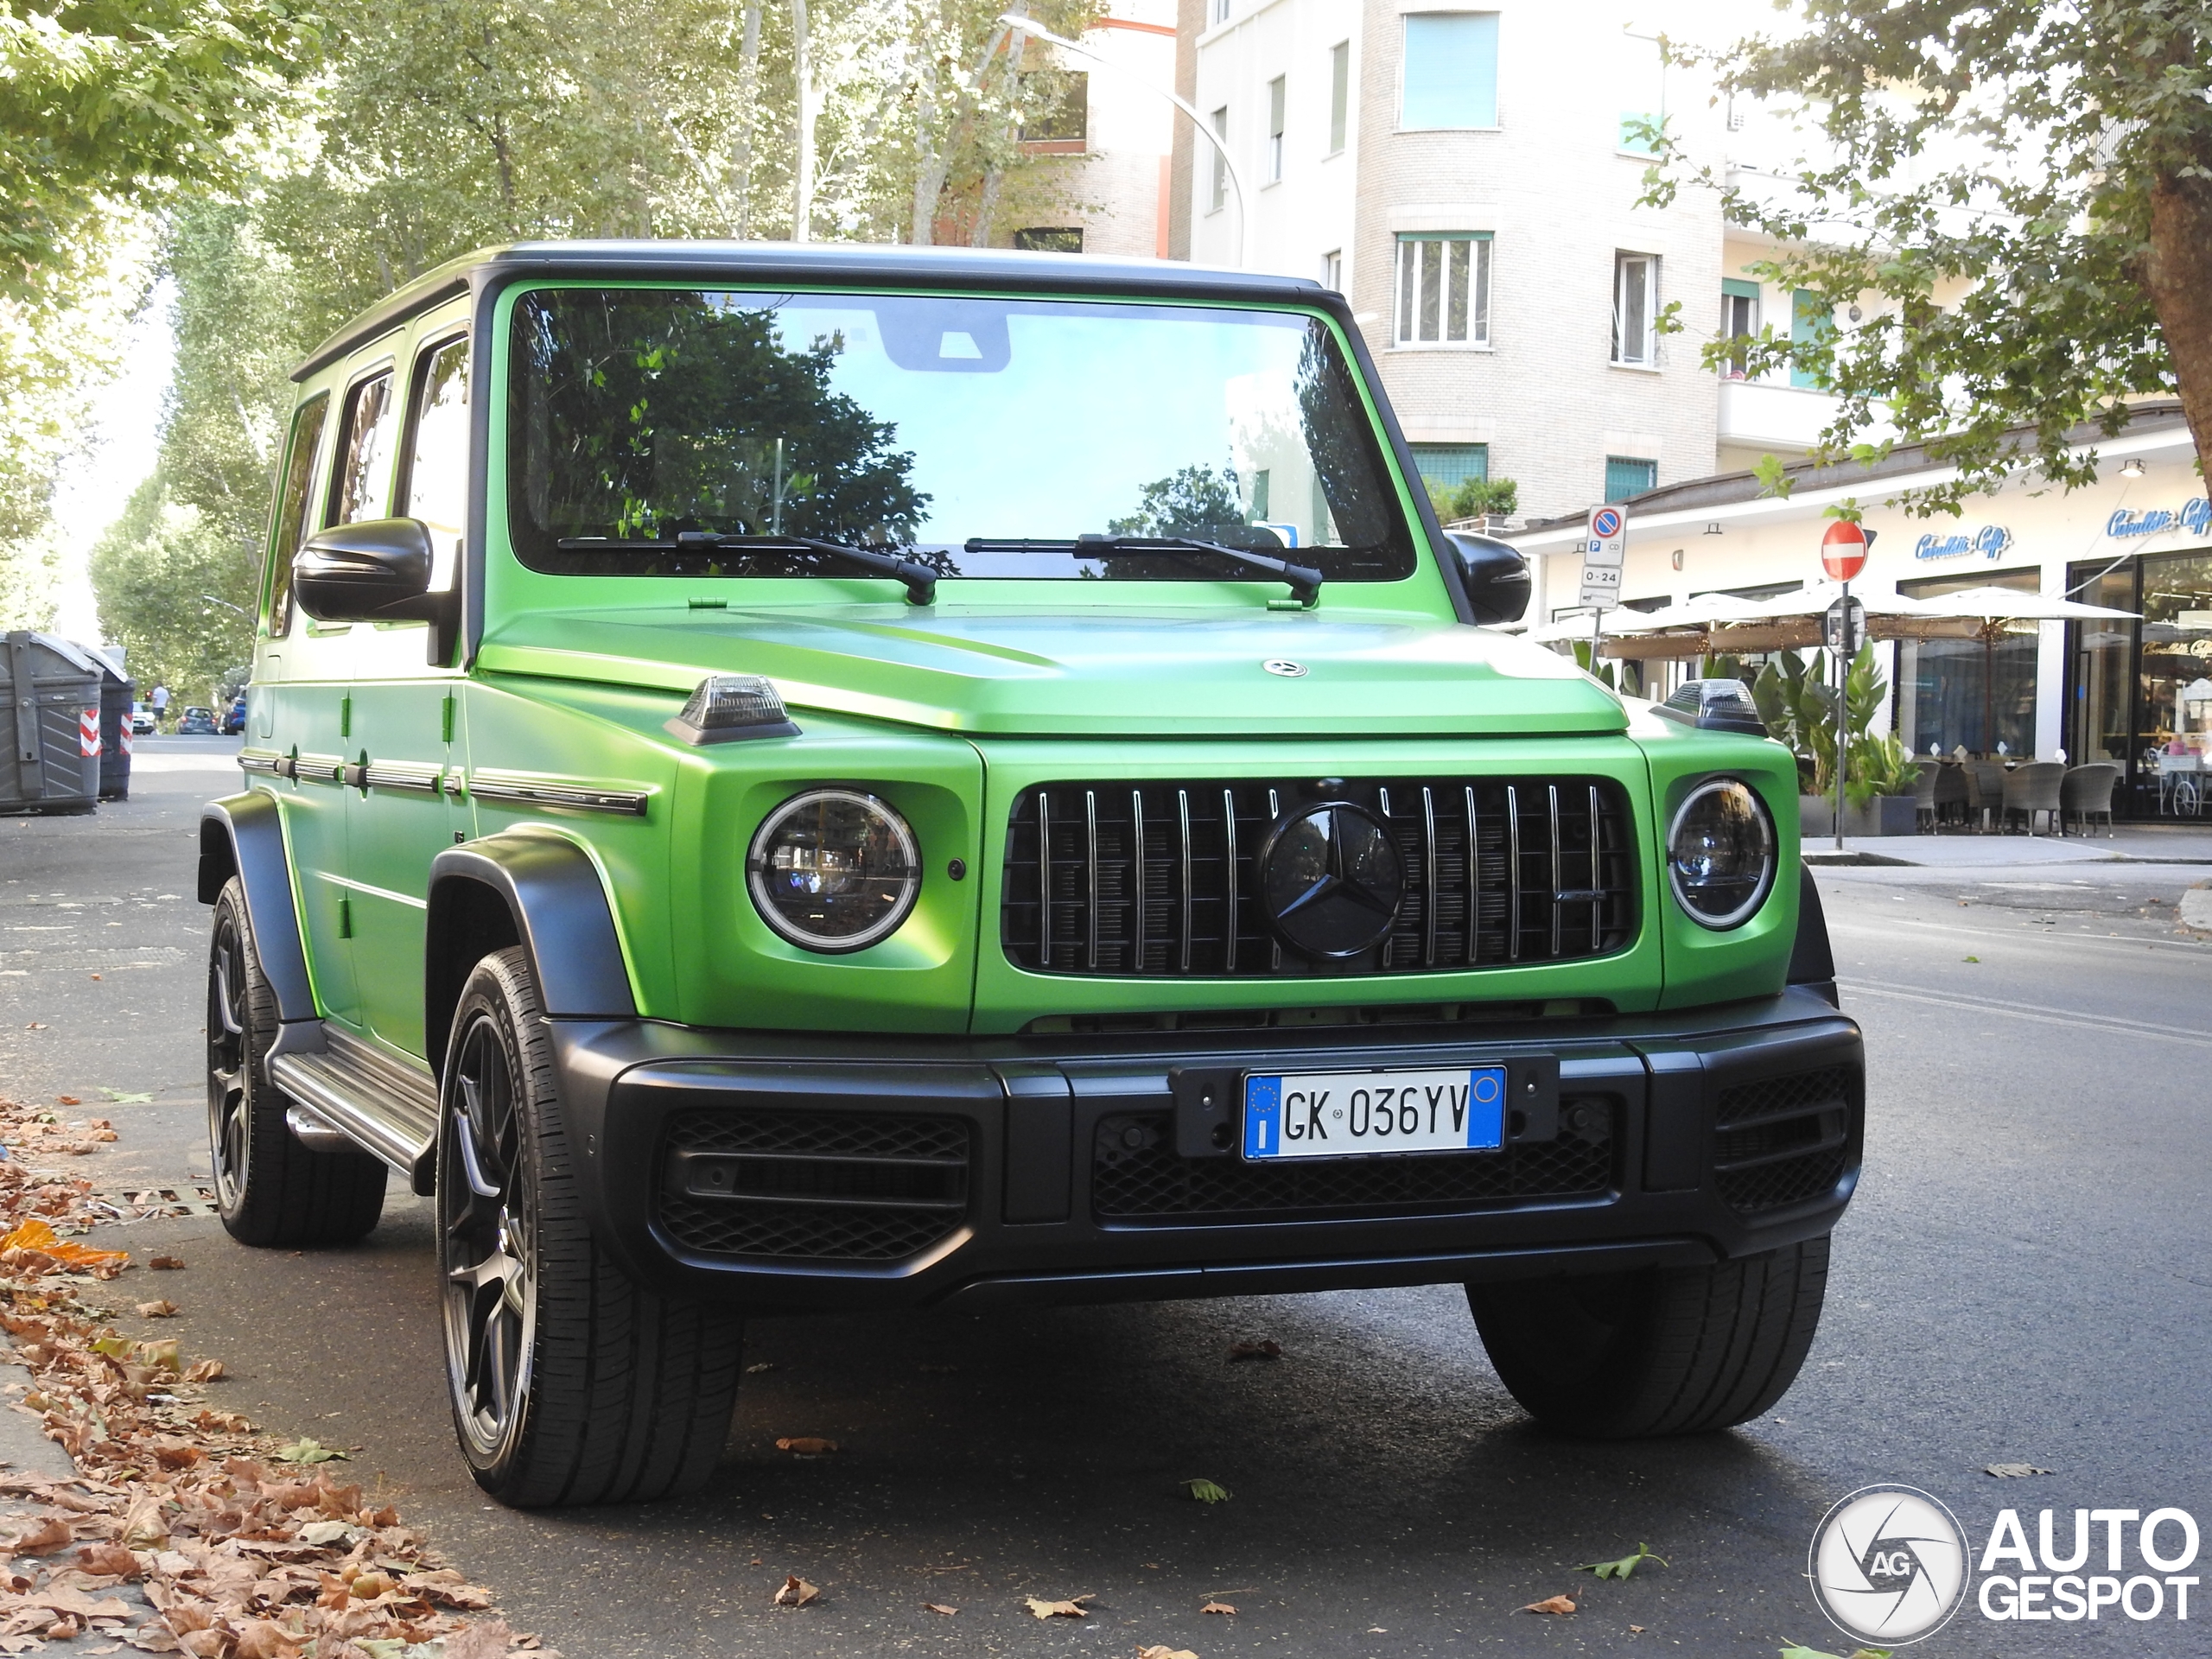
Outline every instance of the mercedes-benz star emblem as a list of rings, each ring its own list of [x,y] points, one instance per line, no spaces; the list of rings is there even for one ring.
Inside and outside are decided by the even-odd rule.
[[[1403,893],[1405,868],[1389,828],[1358,804],[1325,802],[1304,809],[1276,823],[1259,854],[1262,904],[1280,938],[1309,956],[1330,958],[1351,957],[1374,946],[1388,932]]]
[[[1304,664],[1287,659],[1268,659],[1262,664],[1265,671],[1273,675],[1286,677],[1304,677],[1308,671]]]

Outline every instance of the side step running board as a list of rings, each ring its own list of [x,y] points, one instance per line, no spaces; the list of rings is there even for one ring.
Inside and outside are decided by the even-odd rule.
[[[270,1077],[292,1103],[295,1113],[313,1126],[333,1131],[385,1161],[409,1181],[412,1192],[426,1196],[433,1190],[437,1113],[433,1082],[427,1072],[417,1073],[336,1033],[329,1033],[326,1051],[275,1055],[267,1062]]]

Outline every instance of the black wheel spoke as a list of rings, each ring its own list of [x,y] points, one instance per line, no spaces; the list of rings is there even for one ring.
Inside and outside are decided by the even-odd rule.
[[[443,1128],[444,1144],[438,1191],[446,1294],[448,1356],[456,1409],[465,1435],[482,1450],[497,1446],[508,1430],[524,1385],[531,1313],[525,1196],[516,1176],[521,1163],[519,1103],[504,1034],[493,1019],[480,1012],[464,1031],[456,1049]]]

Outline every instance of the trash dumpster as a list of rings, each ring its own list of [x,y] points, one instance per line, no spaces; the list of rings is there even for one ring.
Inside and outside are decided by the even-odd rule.
[[[67,813],[94,810],[100,785],[100,723],[102,665],[93,657],[70,643],[49,635],[25,631],[7,632],[0,656],[0,703],[8,716],[0,722],[0,813]]]
[[[100,746],[99,798],[103,801],[128,799],[133,738],[131,715],[135,700],[135,681],[124,675],[105,653],[87,652],[102,671],[100,701]]]

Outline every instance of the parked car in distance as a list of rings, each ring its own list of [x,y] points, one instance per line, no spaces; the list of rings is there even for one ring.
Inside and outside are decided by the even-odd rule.
[[[175,728],[176,734],[219,735],[213,709],[200,706],[187,706]]]
[[[245,698],[241,695],[232,701],[225,709],[219,725],[220,734],[231,735],[242,734],[245,727],[247,705]]]
[[[149,705],[142,702],[134,702],[130,715],[131,730],[134,735],[144,735],[155,733],[157,729],[157,722],[154,713]]]
[[[1799,846],[1797,766],[1745,696],[1629,703],[1563,658],[1500,631],[1529,605],[1528,567],[1506,544],[1441,530],[1346,300],[1308,280],[1142,261],[971,250],[664,243],[537,244],[480,252],[426,275],[334,335],[302,364],[265,555],[242,790],[205,809],[197,895],[212,908],[206,1070],[218,1212],[238,1241],[284,1249],[352,1242],[377,1225],[389,1172],[434,1205],[445,1378],[461,1454],[485,1491],[518,1507],[636,1500],[697,1489],[715,1472],[740,1384],[743,1319],[1458,1283],[1506,1388],[1560,1433],[1611,1440],[1721,1429],[1769,1410],[1804,1362],[1861,1152],[1865,1063]]]

